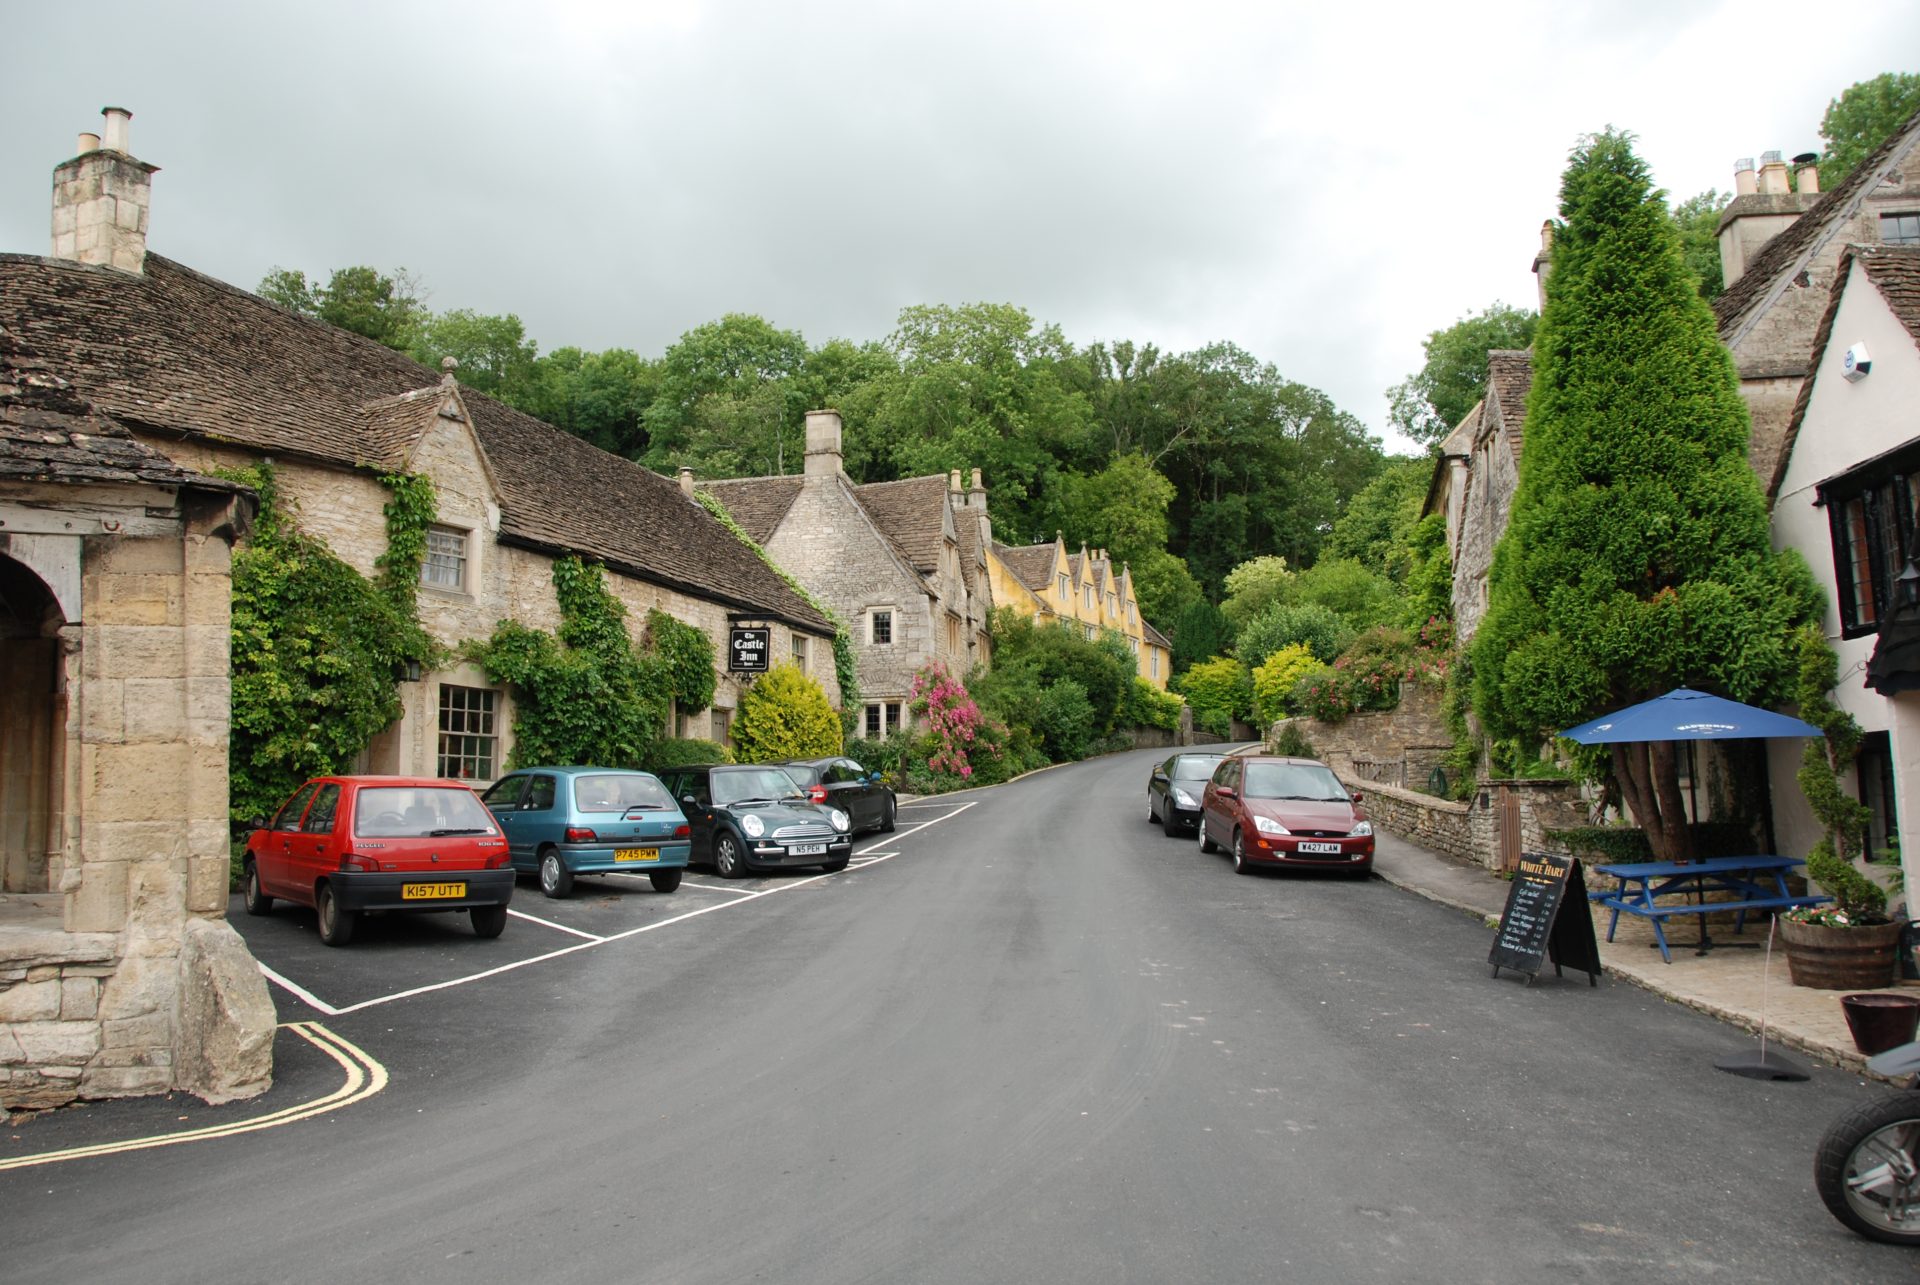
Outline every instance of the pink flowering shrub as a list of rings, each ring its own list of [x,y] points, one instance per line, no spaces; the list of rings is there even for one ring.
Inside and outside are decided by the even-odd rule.
[[[1007,739],[1007,730],[986,717],[961,681],[936,662],[915,674],[911,684],[911,709],[922,720],[926,767],[932,774],[934,787],[984,783],[999,778],[998,770]]]
[[[1438,685],[1444,682],[1454,659],[1451,622],[1434,616],[1411,638],[1405,631],[1379,627],[1362,634],[1332,666],[1308,674],[1293,688],[1292,703],[1301,711],[1324,722],[1337,723],[1357,712],[1390,710],[1398,706],[1402,681],[1419,680]]]

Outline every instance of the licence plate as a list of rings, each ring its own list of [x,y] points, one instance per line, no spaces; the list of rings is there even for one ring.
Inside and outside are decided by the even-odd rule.
[[[1342,852],[1341,845],[1335,842],[1325,842],[1303,841],[1297,845],[1297,850],[1302,853],[1325,854],[1338,854]]]
[[[464,897],[467,893],[467,885],[463,882],[457,883],[412,883],[403,885],[401,892],[402,900],[423,900]]]
[[[625,848],[616,850],[615,857],[616,862],[650,862],[659,860],[659,850],[655,848]]]
[[[827,843],[802,843],[790,845],[788,849],[789,854],[797,856],[808,855],[824,855],[827,851]]]

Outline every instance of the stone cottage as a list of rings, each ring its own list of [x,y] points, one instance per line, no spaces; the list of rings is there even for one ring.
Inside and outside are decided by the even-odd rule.
[[[1523,350],[1489,351],[1487,393],[1442,443],[1424,513],[1446,513],[1453,576],[1452,597],[1456,636],[1463,644],[1471,639],[1487,609],[1489,575],[1495,547],[1505,530],[1517,484],[1532,371],[1530,352]]]
[[[996,604],[1042,620],[1074,621],[1090,639],[1108,628],[1125,636],[1135,657],[1138,675],[1164,690],[1171,674],[1171,643],[1141,615],[1130,572],[1124,564],[1117,568],[1105,549],[1082,549],[1071,555],[1058,533],[1054,542],[1023,546],[991,545],[988,560]]]
[[[50,1107],[74,1100],[180,1089],[218,1102],[264,1091],[269,1082],[275,1011],[249,952],[223,918],[228,899],[228,654],[231,546],[254,512],[250,492],[174,465],[95,407],[7,322],[0,322],[0,1107]]]
[[[705,481],[697,487],[718,501],[754,540],[833,610],[852,634],[863,709],[856,727],[859,734],[878,739],[908,724],[912,675],[936,661],[958,676],[989,657],[988,611],[993,605],[984,552],[992,538],[979,469],[965,488],[958,472],[856,486],[844,472],[842,419],[836,410],[819,410],[806,415],[806,446],[802,475]],[[812,673],[833,671],[830,654],[795,651],[792,657]],[[690,470],[681,470],[681,485],[690,495],[697,485]]]
[[[1808,365],[1809,372],[1782,439],[1771,526],[1776,547],[1799,549],[1823,590],[1825,631],[1840,660],[1835,701],[1858,721],[1864,734],[1852,792],[1871,810],[1866,843],[1872,855],[1900,853],[1909,891],[1920,882],[1920,664],[1911,643],[1920,633],[1920,424],[1913,413],[1920,404],[1920,244],[1905,247],[1853,246],[1840,255]],[[1802,744],[1782,741],[1768,744],[1776,831],[1784,851],[1804,852],[1817,840],[1820,831],[1795,780]],[[1882,653],[1902,637],[1909,642],[1907,660],[1898,664]]]
[[[0,255],[0,320],[58,363],[80,392],[172,461],[201,473],[270,460],[299,524],[362,573],[372,575],[385,544],[383,474],[412,473],[430,478],[438,496],[418,593],[420,622],[446,648],[489,636],[502,618],[549,630],[560,622],[550,574],[555,559],[572,554],[601,562],[636,631],[652,607],[706,630],[723,665],[731,623],[766,625],[778,654],[828,654],[833,627],[753,553],[670,481],[424,368],[375,341],[309,320],[146,250],[151,168],[126,153],[125,124],[110,116],[108,138],[55,170],[54,256]],[[357,770],[491,781],[513,750],[513,695],[473,665],[457,659],[399,684],[404,713],[353,765]],[[681,719],[683,734],[724,738],[744,680],[722,672],[712,710]],[[813,671],[833,701],[838,693],[830,663]]]

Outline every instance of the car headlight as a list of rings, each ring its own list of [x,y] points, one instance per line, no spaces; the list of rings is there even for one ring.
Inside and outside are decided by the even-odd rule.
[[[1277,821],[1264,816],[1254,816],[1256,829],[1262,834],[1277,835],[1287,835],[1291,832]]]
[[[763,835],[765,828],[763,820],[759,816],[752,814],[747,814],[741,818],[741,827],[747,836],[756,839]]]
[[[844,812],[837,809],[829,809],[829,817],[836,830],[844,831],[848,829],[850,823],[848,815]]]
[[[1180,807],[1193,808],[1199,806],[1193,796],[1183,789],[1175,788],[1172,792],[1173,798]]]
[[[1362,820],[1357,823],[1349,833],[1352,837],[1369,836],[1373,835],[1373,828],[1369,821]]]

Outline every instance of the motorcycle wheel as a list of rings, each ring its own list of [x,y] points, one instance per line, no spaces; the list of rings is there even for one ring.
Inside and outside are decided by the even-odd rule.
[[[1920,1245],[1920,1092],[1910,1091],[1866,1103],[1836,1120],[1824,1134],[1816,1156],[1815,1180],[1820,1196],[1832,1215],[1858,1234],[1877,1241],[1901,1245]]]

